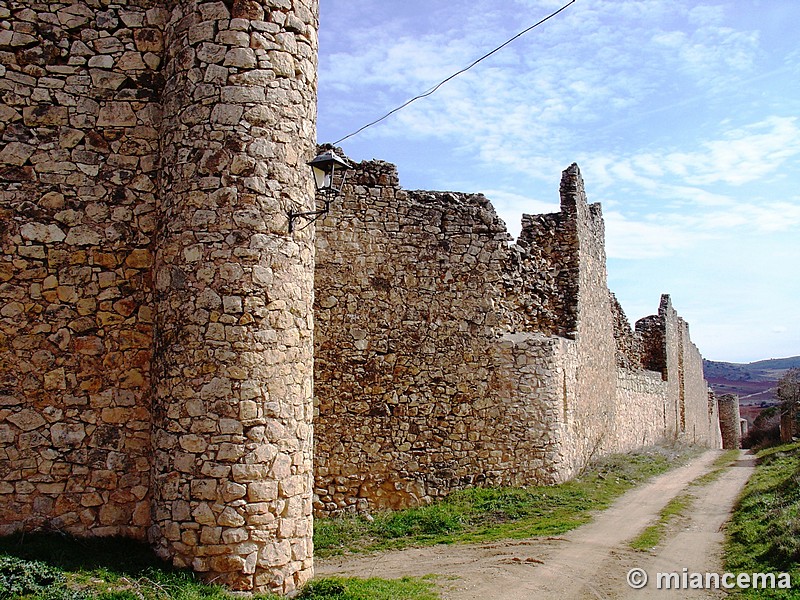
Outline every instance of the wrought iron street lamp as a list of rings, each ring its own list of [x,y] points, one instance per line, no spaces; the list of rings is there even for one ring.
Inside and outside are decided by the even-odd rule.
[[[303,217],[309,224],[317,220],[320,216],[329,212],[331,203],[341,192],[346,176],[347,171],[352,168],[349,164],[335,153],[333,149],[328,149],[319,154],[307,164],[312,168],[317,193],[323,196],[324,205],[322,209],[304,212],[289,211],[289,224],[288,228],[290,233],[295,229],[294,219]]]

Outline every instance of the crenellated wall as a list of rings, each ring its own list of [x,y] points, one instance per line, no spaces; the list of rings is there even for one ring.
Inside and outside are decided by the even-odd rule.
[[[285,0],[56,2],[0,1],[0,246],[0,533],[46,528],[82,535],[123,535],[150,539],[160,555],[235,589],[293,592],[311,576],[313,293],[313,229],[288,234],[288,211],[312,208],[313,188],[305,164],[315,150],[317,0]]]
[[[560,214],[524,216],[521,237],[514,245],[488,200],[480,195],[407,191],[400,188],[393,165],[374,160],[357,166],[332,214],[318,224],[315,290],[316,509],[321,513],[403,506],[430,500],[467,485],[514,485],[559,482],[573,475],[595,454],[627,450],[679,436],[714,448],[720,444],[717,416],[702,375],[701,357],[688,338],[688,330],[664,296],[659,314],[642,321],[635,333],[607,286],[603,222],[599,205],[587,203],[582,180],[576,164],[563,172]]]

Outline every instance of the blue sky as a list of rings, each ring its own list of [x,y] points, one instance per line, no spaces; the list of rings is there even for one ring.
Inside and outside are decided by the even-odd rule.
[[[794,0],[578,0],[565,11],[427,97],[341,144],[352,160],[382,159],[397,164],[403,188],[485,193],[516,237],[522,213],[557,212],[560,172],[574,161],[580,165],[590,202],[601,202],[606,225],[609,287],[617,295],[631,322],[657,311],[661,293],[670,293],[676,310],[689,322],[692,338],[706,359],[741,362],[800,354],[800,34],[800,2]],[[568,2],[564,0],[321,0],[318,137],[321,144],[338,140],[432,86]]]

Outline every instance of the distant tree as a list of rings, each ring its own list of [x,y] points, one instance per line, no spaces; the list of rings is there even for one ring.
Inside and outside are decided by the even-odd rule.
[[[778,383],[777,397],[780,402],[781,414],[781,441],[786,442],[791,441],[794,434],[796,418],[800,404],[800,369],[793,368],[788,370]]]

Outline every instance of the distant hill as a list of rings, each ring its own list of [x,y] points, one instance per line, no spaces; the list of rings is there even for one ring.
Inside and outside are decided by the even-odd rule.
[[[762,360],[749,363],[732,363],[703,360],[705,378],[724,379],[732,381],[778,381],[789,368],[800,368],[800,356],[794,357]]]
[[[776,402],[775,394],[777,382],[789,368],[800,368],[800,356],[786,358],[762,360],[749,363],[733,363],[704,360],[704,375],[710,386],[717,396],[725,394],[733,394],[738,395],[742,406],[750,405],[767,406]]]

